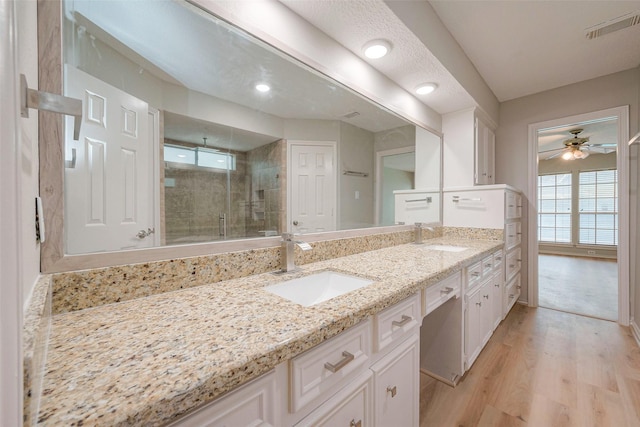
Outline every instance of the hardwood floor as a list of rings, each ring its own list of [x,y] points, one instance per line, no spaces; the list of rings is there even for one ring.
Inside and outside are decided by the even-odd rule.
[[[579,257],[548,255],[539,255],[538,269],[539,273],[539,306],[605,319],[617,321],[618,317],[618,289],[617,262],[613,260]]]
[[[578,427],[640,427],[640,351],[629,329],[612,322],[543,308],[533,309],[517,304],[495,332],[489,342],[472,367],[454,388],[421,374],[420,427],[522,426],[549,427],[573,426]]]

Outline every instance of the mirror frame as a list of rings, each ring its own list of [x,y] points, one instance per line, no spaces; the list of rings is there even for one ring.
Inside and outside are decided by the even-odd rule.
[[[39,192],[42,199],[45,218],[46,239],[41,244],[41,273],[52,273],[189,257],[202,256],[235,251],[275,247],[280,246],[281,236],[168,246],[123,251],[70,255],[64,253],[64,116],[39,111]],[[38,0],[37,11],[38,68],[39,72],[38,83],[39,90],[59,94],[63,93],[62,18],[62,0]],[[343,77],[279,41],[249,24],[241,22],[238,17],[224,18],[226,12],[211,0],[186,0],[195,6],[248,33],[298,61],[302,62],[326,77],[332,79],[349,88],[375,104],[392,112],[416,126],[422,127],[440,138],[440,178],[439,189],[442,194],[443,166],[443,134],[396,107],[385,105],[382,99],[349,82]],[[361,229],[332,231],[305,235],[305,240],[311,242],[411,230],[413,225],[394,225],[390,226],[375,226]],[[430,115],[437,114],[427,106],[415,100]],[[442,221],[442,203],[439,215]]]

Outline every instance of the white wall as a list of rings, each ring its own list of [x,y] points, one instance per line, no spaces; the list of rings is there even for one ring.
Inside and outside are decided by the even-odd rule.
[[[500,124],[496,133],[496,183],[505,183],[516,187],[523,191],[526,202],[522,220],[523,230],[528,228],[528,214],[526,204],[536,196],[528,194],[528,125],[549,120],[626,105],[630,105],[630,135],[634,135],[638,130],[640,77],[637,68],[574,84],[505,102],[500,105]],[[526,298],[528,285],[527,276],[528,267],[527,262],[527,237],[525,232],[522,243],[523,255],[522,295]],[[638,188],[638,182],[630,182],[630,193],[634,194]],[[637,159],[631,166],[632,174],[638,167]],[[631,285],[638,287],[632,270]],[[633,249],[636,242],[632,242],[631,259],[635,259]],[[631,217],[632,222],[637,221],[637,217]]]
[[[475,163],[475,159],[474,155],[475,151],[475,116],[473,108],[453,113],[443,115],[443,159],[444,163],[443,174],[443,185],[444,189],[452,189],[462,187],[474,186]]]
[[[438,190],[441,176],[440,141],[440,137],[422,128],[416,128],[415,153],[415,189],[421,189]]]

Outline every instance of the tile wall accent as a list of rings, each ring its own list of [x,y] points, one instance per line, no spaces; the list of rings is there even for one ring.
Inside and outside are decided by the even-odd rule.
[[[280,269],[280,247],[272,247],[204,256],[69,272],[53,274],[52,309],[54,314],[67,312],[144,297],[152,295],[276,270]],[[296,247],[296,264],[301,265],[413,242],[413,231],[396,232],[321,241],[311,243],[312,250],[304,251]],[[423,239],[428,239],[442,236],[491,240],[502,240],[502,230],[456,228],[452,229],[443,229],[439,228],[434,231],[423,230]]]
[[[492,240],[503,240],[504,230],[502,229],[476,228],[450,227],[443,227],[443,237],[454,238],[469,239]]]

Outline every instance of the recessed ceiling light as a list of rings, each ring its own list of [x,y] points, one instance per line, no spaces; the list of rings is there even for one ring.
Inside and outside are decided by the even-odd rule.
[[[260,92],[267,92],[270,90],[270,86],[267,86],[269,85],[262,83],[258,83],[260,84],[256,84],[255,88]]]
[[[415,88],[415,92],[420,95],[425,95],[431,93],[437,89],[438,85],[434,83],[425,83],[419,85]]]
[[[367,42],[363,47],[363,52],[366,57],[373,59],[377,59],[382,57],[386,55],[391,49],[391,43],[386,40],[379,39]]]

